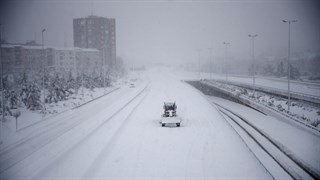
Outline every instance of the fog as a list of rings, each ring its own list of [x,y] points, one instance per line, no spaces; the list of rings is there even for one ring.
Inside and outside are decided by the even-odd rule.
[[[262,55],[286,56],[288,44],[288,24],[282,23],[283,19],[295,19],[299,22],[292,24],[291,39],[292,54],[305,52],[320,53],[320,3],[316,1],[285,0],[281,1],[253,1],[249,0],[243,1],[184,1],[132,1],[70,0],[66,1],[60,0],[49,1],[25,0],[18,0],[14,1],[1,1],[1,12],[2,38],[11,43],[23,43],[28,40],[36,40],[39,44],[41,40],[41,29],[46,28],[46,34],[45,41],[47,45],[58,47],[68,47],[73,46],[73,32],[72,19],[92,15],[114,18],[116,19],[116,27],[117,55],[123,58],[126,62],[159,63],[175,63],[196,62],[198,57],[197,49],[201,50],[201,58],[209,58],[209,48],[213,48],[213,56],[217,58],[224,56],[224,47],[223,42],[230,42],[229,52],[231,57],[241,60],[251,58],[251,40],[247,34],[259,34],[255,41],[257,58]]]
[[[73,179],[270,179],[320,179],[320,0],[0,0],[0,180],[35,179],[60,180]]]

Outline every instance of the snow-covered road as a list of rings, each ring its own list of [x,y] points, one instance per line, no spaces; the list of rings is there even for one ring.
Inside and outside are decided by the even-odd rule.
[[[291,80],[290,83],[290,87],[291,93],[301,94],[307,96],[315,97],[320,98],[320,84],[315,82],[307,82]],[[267,89],[276,90],[280,91],[287,92],[288,88],[288,83],[286,79],[276,78],[269,78],[259,76],[255,78],[255,82],[256,86]],[[248,76],[243,76],[229,75],[228,77],[228,81],[230,82],[239,83],[247,85],[252,85],[253,82],[252,77]],[[191,72],[187,73],[183,72],[184,76],[188,76],[190,80],[191,79],[199,79],[199,77],[198,72]],[[212,74],[212,79],[225,81],[227,77],[223,74]],[[210,79],[210,73],[204,73],[202,72],[200,77],[203,79]]]
[[[283,144],[287,149],[291,151],[290,153],[294,154],[307,163],[314,167],[315,169],[320,170],[320,156],[317,155],[320,153],[320,133],[311,130],[298,125],[292,122],[286,121],[282,121],[270,116],[264,115],[248,107],[216,97],[210,97],[210,100],[213,102],[228,108],[234,112],[239,114],[248,119],[252,123],[256,126],[261,129],[279,142]]]
[[[271,179],[272,177],[259,162],[237,134],[209,102],[206,98],[193,88],[170,75],[167,69],[153,69],[145,74],[151,83],[140,95],[118,113],[106,122],[102,122],[103,116],[107,116],[109,109],[104,110],[91,116],[89,121],[78,126],[72,131],[56,139],[42,148],[7,171],[0,175],[6,179],[24,178],[39,179],[109,179],[119,179],[123,178],[130,179],[172,178],[187,179],[215,179],[219,178],[228,179],[232,178],[243,179]],[[181,127],[162,127],[159,123],[164,101],[176,101],[178,108],[176,113],[183,119]],[[77,143],[73,143],[82,135],[85,134],[91,123],[101,122],[100,126]]]

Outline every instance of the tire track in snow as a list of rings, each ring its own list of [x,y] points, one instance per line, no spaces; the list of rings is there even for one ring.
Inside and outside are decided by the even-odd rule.
[[[48,124],[40,125],[41,131],[36,131],[27,136],[16,143],[2,150],[0,154],[0,163],[2,164],[0,170],[0,174],[21,161],[36,152],[40,149],[47,144],[63,135],[87,120],[90,115],[81,109],[65,114],[63,113],[53,118],[57,119],[58,117],[58,121],[53,121]],[[27,143],[31,142],[36,140],[34,139],[37,138],[37,143],[35,143],[31,146],[27,146]],[[80,116],[82,117],[71,122],[67,121],[66,123],[65,119],[73,119]],[[89,107],[85,107],[85,110],[89,110],[93,109],[100,110],[91,106]],[[25,146],[22,155],[20,146]],[[103,102],[95,102],[94,103],[100,104]]]
[[[58,119],[58,121],[54,121],[44,125],[40,125],[44,127],[40,127],[42,128],[46,128],[49,127],[49,128],[39,132],[32,133],[16,142],[5,147],[1,148],[0,154],[2,154],[0,156],[5,153],[9,151],[11,151],[16,148],[20,145],[25,143],[31,139],[40,135],[52,129],[54,129],[62,124],[66,123],[61,120],[72,118],[76,113],[80,113],[77,111],[72,111],[73,110],[88,104],[89,102],[87,102],[85,103],[80,105],[63,111],[59,113],[52,116],[46,118],[42,120],[28,126],[18,129],[18,132],[22,132],[20,131],[30,128],[28,127],[36,126],[45,122],[52,119]],[[120,89],[118,86],[117,88],[113,89],[105,94],[94,99],[90,100],[90,103],[93,103],[92,102],[105,97],[110,94]],[[69,114],[65,113],[69,111],[71,111],[73,112]]]
[[[137,105],[132,109],[128,115],[121,124],[121,125],[116,131],[111,138],[107,143],[102,150],[98,155],[90,166],[88,170],[82,175],[82,179],[91,179],[92,177],[100,166],[104,160],[108,155],[110,152],[113,146],[117,141],[120,134],[130,118],[135,111],[144,100],[149,93],[148,91],[141,99],[140,99]]]
[[[264,165],[260,160],[250,148],[245,142],[242,138],[238,133],[236,130],[236,133],[244,143],[250,152],[253,157],[258,161],[269,175],[274,179],[274,178],[267,168]],[[192,86],[189,84],[187,84],[184,80],[184,83],[190,86],[191,86],[193,90],[205,99],[208,103],[209,104],[212,106],[212,102],[208,100],[206,96],[203,93],[193,86]],[[228,121],[226,121],[229,126],[233,129],[233,128]],[[218,113],[219,111],[218,109],[215,105],[214,107],[217,111]],[[219,113],[222,118],[225,119],[225,117],[220,113]],[[213,121],[210,121],[213,127],[214,126]]]
[[[20,170],[22,174],[27,176],[22,176],[24,177],[35,177],[46,169],[52,164],[55,162],[59,161],[63,155],[67,154],[72,149],[81,144],[82,140],[83,140],[94,134],[94,130],[91,129],[91,131],[81,133],[81,135],[74,139],[74,142],[68,143],[65,146],[61,147],[61,150],[54,150],[56,151],[54,153],[44,149],[49,149],[44,147],[40,149],[39,149],[41,156],[37,162],[35,166],[36,166],[40,163],[44,164],[49,165],[49,166],[45,166],[39,167],[41,168],[35,171],[37,172],[31,172],[30,171],[25,169],[29,169],[32,167],[24,166],[23,164],[27,163],[27,158],[34,154],[34,153],[31,154],[27,157],[20,161],[18,162],[23,162],[18,164],[17,164],[15,168],[11,169],[9,169],[1,174],[0,173],[1,177],[8,177],[8,179],[17,177],[22,175],[12,172],[14,169],[19,170]],[[130,100],[123,106],[106,119],[106,120],[102,121],[102,124],[104,124],[114,117],[117,114],[135,99],[148,87],[146,85],[139,93]],[[62,135],[54,139],[60,141],[64,142],[63,141]],[[47,143],[45,144],[51,146],[56,142],[52,141]],[[97,126],[99,127],[95,127],[95,130],[99,129],[102,126]],[[89,113],[84,112],[85,114],[89,114],[90,115]],[[46,153],[46,152],[50,152],[51,153]]]
[[[192,170],[193,169],[191,165],[189,164],[193,164],[195,163],[191,162],[191,159],[190,158],[194,156],[192,156],[192,152],[193,152],[195,147],[198,147],[196,146],[197,140],[195,137],[199,137],[199,133],[196,132],[198,131],[194,125],[191,125],[192,129],[192,131],[195,135],[192,136],[192,143],[191,143],[189,148],[188,150],[186,163],[185,168],[185,179],[190,179],[187,177],[191,175],[188,175]],[[202,174],[204,174],[203,167],[201,167],[202,170]],[[194,120],[197,121],[199,120]]]
[[[189,148],[187,158],[187,162],[185,168],[185,179],[189,179],[188,177],[188,173],[192,172],[192,166],[189,164],[195,164],[189,159],[193,157],[191,152],[197,151],[201,152],[201,162],[201,171],[202,177],[196,177],[202,179],[206,179],[206,171],[205,158],[205,154],[204,152],[208,143],[206,141],[204,147],[200,150],[195,149],[198,148],[197,143],[200,143],[199,139],[206,139],[209,137],[213,137],[213,141],[215,137],[206,129],[205,130],[198,128],[202,126],[204,127],[208,127],[209,130],[213,125],[214,127],[213,121],[209,121],[203,122],[206,120],[201,120],[197,117],[193,119],[188,119],[189,123],[187,126],[190,125],[194,134],[192,137],[192,143]],[[189,88],[190,86],[184,83],[182,84],[186,87],[184,88]],[[207,126],[208,123],[210,127]],[[200,114],[202,113],[197,113]]]
[[[196,178],[206,179],[207,170],[206,165],[206,159],[205,157],[206,153],[204,153],[206,150],[207,146],[209,142],[205,141],[203,141],[203,145],[202,149],[197,149],[199,148],[198,143],[201,144],[201,140],[210,138],[209,139],[215,142],[215,137],[209,130],[209,129],[213,129],[215,128],[211,128],[215,126],[214,122],[206,118],[200,119],[196,117],[193,119],[187,119],[189,120],[191,124],[190,125],[192,129],[192,131],[195,135],[191,136],[193,137],[192,143],[193,142],[190,146],[190,149],[188,150],[188,154],[186,166],[185,171],[185,179],[189,179],[187,174],[192,171],[192,166],[190,166],[194,163],[189,159],[193,157],[191,153],[192,152],[198,152],[198,154],[201,154],[201,160],[200,158],[201,164],[201,171],[202,177],[198,177]],[[184,88],[190,88],[190,86],[184,83],[182,84],[186,87]],[[205,129],[198,127],[206,127]],[[195,113],[198,114],[203,114],[201,113]],[[198,95],[198,90],[197,93]]]
[[[146,139],[145,136],[142,135],[146,133],[142,133],[140,130],[140,137],[142,137],[142,140],[140,141],[139,142],[137,153],[136,160],[135,159],[136,163],[136,166],[134,167],[133,174],[132,178],[134,179],[138,179],[137,177],[137,173],[139,168],[142,164],[141,151],[142,148],[145,143]],[[149,95],[150,97],[150,93],[145,97],[146,99]],[[147,129],[143,129],[143,132],[147,131],[145,130]],[[157,130],[159,131],[158,128]],[[155,123],[157,123],[156,121]]]
[[[315,179],[319,179],[320,177],[317,171],[303,162],[290,152],[281,144],[273,139],[267,134],[261,130],[256,127],[244,118],[237,114],[215,103],[219,110],[221,112],[231,119],[235,124],[237,126],[244,130],[256,143],[259,146],[281,167],[284,171],[294,179],[305,179],[305,178],[309,179],[310,177]],[[266,142],[271,143],[273,146],[268,146]],[[253,132],[256,132],[260,135],[258,136]],[[286,156],[278,153],[281,152]],[[236,116],[240,121],[236,120]],[[276,149],[280,152],[278,152],[274,149]],[[239,134],[242,138],[244,137]],[[261,135],[262,139],[259,137]],[[241,124],[243,123],[248,125]],[[264,138],[266,141],[265,143]]]

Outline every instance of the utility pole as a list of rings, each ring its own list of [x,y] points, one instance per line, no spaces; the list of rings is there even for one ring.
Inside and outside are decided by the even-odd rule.
[[[290,94],[290,39],[291,27],[291,23],[297,22],[297,20],[283,20],[284,23],[288,23],[289,27],[288,32],[289,30],[288,35],[288,53],[287,68],[287,72],[288,70],[287,74],[288,78],[287,77],[288,81],[288,111],[290,111],[290,106],[291,102],[289,101],[291,101],[290,97],[291,99]]]
[[[44,48],[44,33],[46,30],[47,29],[43,29],[42,32],[42,56],[43,54],[42,58],[43,56],[42,67],[42,80],[43,96],[43,113],[45,113],[45,108],[46,110],[45,103],[45,64],[46,60]]]
[[[257,34],[253,35],[249,34],[248,36],[252,39],[252,63],[253,73],[252,71],[253,77],[253,89],[254,93],[253,93],[255,96],[255,88],[256,90],[255,85],[255,65],[254,50],[254,38],[258,36]]]
[[[228,54],[228,45],[229,45],[231,44],[227,42],[223,42],[223,43],[225,46],[225,66],[226,80],[226,84],[228,84],[228,64],[227,60]]]

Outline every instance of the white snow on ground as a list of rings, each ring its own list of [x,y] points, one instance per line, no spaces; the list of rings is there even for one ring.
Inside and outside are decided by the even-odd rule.
[[[2,129],[7,132],[1,135],[2,143],[5,143],[7,138],[13,133],[17,130],[19,131],[29,126],[31,126],[42,121],[44,121],[49,118],[56,116],[58,114],[66,111],[83,104],[91,100],[101,97],[105,93],[109,93],[117,89],[117,87],[107,87],[106,89],[100,88],[96,88],[91,91],[91,90],[84,88],[83,94],[73,94],[66,100],[55,103],[46,104],[46,114],[41,113],[40,110],[31,111],[25,108],[18,108],[22,115],[18,119],[18,125],[16,128],[16,119],[12,116],[6,116],[6,120],[3,124],[4,128]]]
[[[310,165],[317,170],[320,171],[320,155],[319,157],[320,149],[320,136],[316,135],[298,127],[292,124],[283,122],[276,119],[272,117],[264,115],[248,107],[217,97],[207,96],[211,101],[221,105],[240,115],[248,120],[260,129],[261,129],[274,139],[275,139],[287,148],[289,152],[295,155],[304,162]]]
[[[21,132],[25,133],[25,137],[13,147],[6,148],[0,155],[0,177],[6,179],[24,178],[28,177],[48,164],[52,161],[84,139],[98,127],[110,118],[141,90],[146,85],[140,85],[136,88],[122,88],[118,91],[79,108],[61,114],[55,117],[53,121],[45,121],[22,131]],[[116,125],[118,123],[116,122],[110,126]]]
[[[320,130],[320,108],[294,100],[291,100],[290,107],[290,111],[288,111],[287,106],[287,99],[286,99],[261,92],[258,91],[254,93],[253,90],[231,85],[227,85],[224,83],[214,81],[210,81],[210,85],[213,85],[220,88],[232,93],[237,94],[239,97],[247,99],[258,103],[264,105],[264,107],[271,109],[276,112],[280,114],[286,115],[297,119],[300,121],[310,125]]]
[[[69,179],[76,178],[91,179],[95,178],[110,179],[118,179],[122,178],[129,179],[149,179],[153,178],[168,179],[174,178],[185,179],[216,179],[220,178],[227,179],[268,179],[272,178],[226,121],[198,91],[188,85],[181,82],[165,69],[152,69],[146,75],[151,82],[146,91],[115,116],[105,122],[106,117],[110,117],[110,112],[124,102],[128,96],[114,100],[112,108],[102,108],[100,112],[91,113],[90,111],[85,112],[90,115],[85,122],[54,140],[2,173],[1,176],[10,179],[17,177],[21,178],[44,179]],[[177,112],[183,120],[181,127],[162,127],[159,123],[160,117],[163,112],[162,106],[164,101],[175,101],[178,107]],[[99,124],[98,128],[92,128]]]
[[[295,81],[290,81],[290,88],[291,92],[313,96],[320,98],[320,84],[318,83],[303,82]],[[273,89],[280,90],[286,92],[287,92],[288,88],[288,83],[286,80],[275,78],[268,78],[260,77],[260,76],[255,78],[255,84],[258,86]],[[252,85],[253,81],[252,77],[246,76],[236,76],[228,74],[228,81],[232,82],[236,82],[245,84]],[[201,73],[200,78],[198,72],[182,72],[181,74],[187,78],[192,79],[210,79],[210,73]],[[226,80],[226,78],[225,74],[216,74],[212,73],[212,79],[221,80]]]
[[[80,88],[78,94],[73,94],[66,100],[55,103],[46,104],[46,114],[41,113],[40,110],[32,111],[25,108],[20,108],[17,110],[21,111],[21,115],[18,119],[18,121],[12,116],[6,116],[6,121],[1,124],[0,141],[0,150],[14,143],[23,137],[26,136],[27,132],[31,132],[30,129],[35,129],[27,127],[34,126],[39,123],[44,124],[48,123],[46,121],[54,122],[57,119],[61,118],[59,115],[66,112],[85,104],[89,102],[97,99],[116,91],[120,88],[129,88],[131,83],[140,84],[142,81],[137,79],[136,75],[131,75],[131,78],[127,77],[120,79],[114,83],[114,86],[103,88],[96,88],[91,90],[84,88]],[[18,122],[18,126],[16,128],[16,122]]]
[[[153,83],[149,94],[146,98],[129,119],[127,124],[118,137],[113,147],[110,147],[109,152],[103,155],[97,167],[93,172],[89,172],[85,177],[92,178],[109,178],[113,179],[124,178],[150,179],[155,178],[164,178],[168,179],[173,178],[190,179],[197,178],[201,179],[208,178],[247,178],[268,177],[264,170],[228,125],[210,105],[196,92],[185,84],[180,83],[179,81],[170,79],[172,77],[165,75],[167,71],[158,71],[151,78]],[[163,128],[159,123],[162,112],[162,106],[164,100],[176,101],[178,107],[177,111],[179,115],[183,120],[181,128],[172,127],[168,127]]]

